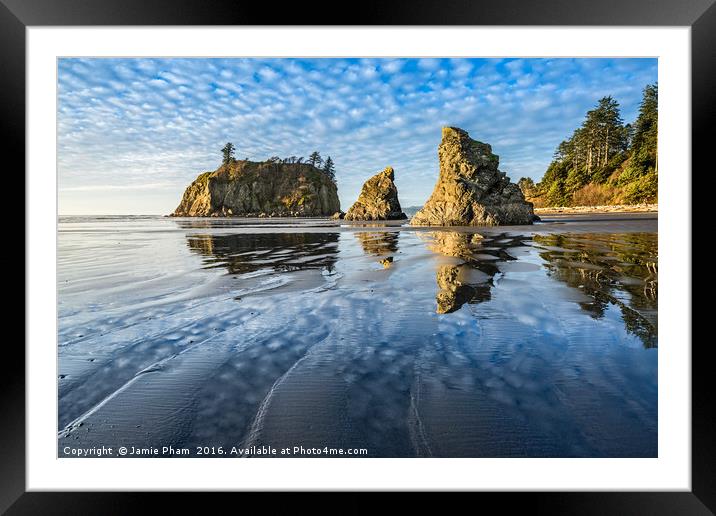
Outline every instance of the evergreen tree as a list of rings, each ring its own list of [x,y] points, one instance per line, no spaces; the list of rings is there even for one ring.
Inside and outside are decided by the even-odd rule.
[[[553,161],[539,185],[540,193],[553,200],[561,200],[560,204],[568,204],[573,192],[592,182],[604,182],[610,175],[616,163],[620,163],[618,157],[624,154],[627,146],[628,134],[621,118],[618,102],[609,95],[600,99],[595,107],[587,112],[582,124],[575,130],[570,138],[560,143],[555,152]],[[559,182],[559,186],[553,188],[554,182]]]
[[[656,84],[652,84],[645,87],[638,117],[635,124],[631,150],[634,157],[634,165],[638,166],[644,174],[650,170],[657,172],[657,140],[658,118],[658,88]]]
[[[229,141],[222,149],[222,157],[223,155],[222,165],[226,165],[233,161],[234,161],[235,146]]]
[[[551,185],[546,195],[549,206],[563,206],[568,204],[567,197],[565,193],[564,185],[564,181],[560,179],[553,183]]]
[[[625,199],[629,202],[654,202],[658,196],[658,88],[656,83],[645,87],[638,117],[634,125],[630,149],[630,158],[625,171],[620,177],[618,182],[625,187]]]
[[[517,183],[522,192],[525,197],[531,197],[535,188],[535,183],[531,178],[527,177],[521,177]]]
[[[603,193],[603,199],[615,199],[619,202],[635,202],[654,201],[657,197],[657,155],[658,93],[657,84],[645,86],[638,117],[634,124],[623,124],[618,103],[612,96],[601,97],[593,109],[587,112],[581,125],[573,133],[571,137],[557,145],[552,162],[534,191],[534,196],[549,205],[569,205],[574,194],[588,186],[593,190],[601,185],[597,190]]]
[[[609,96],[600,99],[595,115],[596,119],[597,132],[599,139],[596,143],[599,148],[600,142],[604,147],[600,147],[598,153],[599,159],[598,166],[605,167],[613,153],[626,150],[626,135],[622,120],[620,115],[618,102]]]
[[[315,167],[319,167],[323,164],[323,160],[320,155],[321,154],[317,151],[313,151],[315,152],[311,153],[307,161],[307,163],[308,163]]]
[[[625,144],[627,148],[631,148],[634,132],[634,128],[632,124],[627,123],[624,128],[625,136]]]
[[[334,163],[331,157],[329,156],[328,156],[324,163],[323,168],[323,172],[328,175],[328,176],[334,183],[336,182],[335,173]]]

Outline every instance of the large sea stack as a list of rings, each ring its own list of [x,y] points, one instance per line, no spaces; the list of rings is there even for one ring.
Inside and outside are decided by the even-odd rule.
[[[345,215],[345,220],[396,220],[408,218],[402,211],[398,198],[398,192],[394,180],[394,171],[392,167],[386,167],[385,169],[372,177],[364,183],[358,199],[349,209]]]
[[[233,161],[212,172],[203,173],[185,190],[182,200],[172,216],[206,217],[233,216],[255,217],[264,216],[291,217],[329,216],[341,210],[336,185],[324,172],[309,164],[241,161]]]
[[[498,170],[499,157],[492,153],[491,145],[471,139],[466,131],[452,127],[444,127],[442,131],[442,140],[438,150],[440,168],[438,181],[431,196],[422,209],[415,214],[411,221],[411,225],[476,226],[487,226],[531,224],[534,216],[532,203],[526,201],[519,187],[510,181],[506,174]]]

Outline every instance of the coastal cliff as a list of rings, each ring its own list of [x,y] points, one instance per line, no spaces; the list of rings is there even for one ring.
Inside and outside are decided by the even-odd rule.
[[[431,196],[422,209],[415,214],[411,221],[411,225],[478,226],[489,226],[523,224],[531,224],[533,220],[533,205],[526,201],[519,187],[510,181],[506,174],[498,170],[499,158],[493,153],[490,145],[471,139],[466,131],[452,127],[444,127],[442,131],[442,140],[438,150],[440,170],[437,183]]]
[[[200,174],[185,191],[179,205],[171,215],[178,217],[214,217],[233,216],[256,217],[264,216],[291,217],[329,216],[340,211],[340,204],[335,183],[329,176],[315,166],[305,163],[256,162],[241,160],[224,164],[215,171]]]

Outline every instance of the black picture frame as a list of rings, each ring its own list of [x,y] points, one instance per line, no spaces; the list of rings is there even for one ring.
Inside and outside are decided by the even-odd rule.
[[[707,172],[714,167],[710,159],[709,129],[716,113],[714,98],[716,70],[716,0],[542,0],[538,2],[521,0],[479,1],[474,0],[364,1],[340,18],[337,4],[327,6],[292,3],[275,4],[256,2],[250,3],[222,0],[0,0],[0,146],[5,157],[12,157],[12,171],[25,170],[25,104],[26,29],[31,26],[220,25],[498,25],[523,26],[530,25],[691,26],[692,118],[692,169]],[[716,509],[716,457],[714,453],[714,407],[707,380],[711,363],[707,358],[709,340],[692,342],[692,491],[686,492],[481,493],[476,496],[501,504],[501,511],[527,507],[531,512],[557,514],[713,514]],[[9,514],[127,514],[147,508],[148,501],[161,496],[164,512],[189,508],[185,494],[125,493],[51,493],[25,492],[25,354],[22,348],[6,344],[6,358],[12,366],[6,366],[0,376],[0,413],[5,417],[0,429],[0,511]],[[373,494],[352,493],[350,506],[357,512],[373,511]],[[290,505],[291,511],[308,504],[313,512],[320,508],[314,498],[301,497]],[[274,499],[274,509],[289,508],[283,496]],[[256,497],[241,493],[242,506]],[[684,259],[692,259],[690,249]]]

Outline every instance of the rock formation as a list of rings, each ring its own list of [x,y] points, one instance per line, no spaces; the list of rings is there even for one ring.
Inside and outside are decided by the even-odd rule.
[[[438,181],[431,196],[424,206],[411,220],[411,225],[452,225],[489,226],[519,224],[531,224],[533,219],[533,205],[526,201],[518,185],[511,182],[506,175],[498,170],[499,159],[497,155],[493,154],[490,145],[471,139],[466,131],[452,127],[444,127],[442,131],[442,140],[438,150],[440,169]]]
[[[341,210],[336,185],[324,172],[309,164],[299,163],[291,164],[268,162],[235,161],[220,167],[216,171],[203,173],[185,190],[182,200],[172,216],[208,217],[231,216],[260,217],[279,216],[329,216]]]
[[[364,183],[358,199],[349,209],[345,215],[345,220],[394,220],[404,219],[408,217],[402,212],[399,201],[397,189],[394,183],[394,172],[392,167],[387,167]]]

